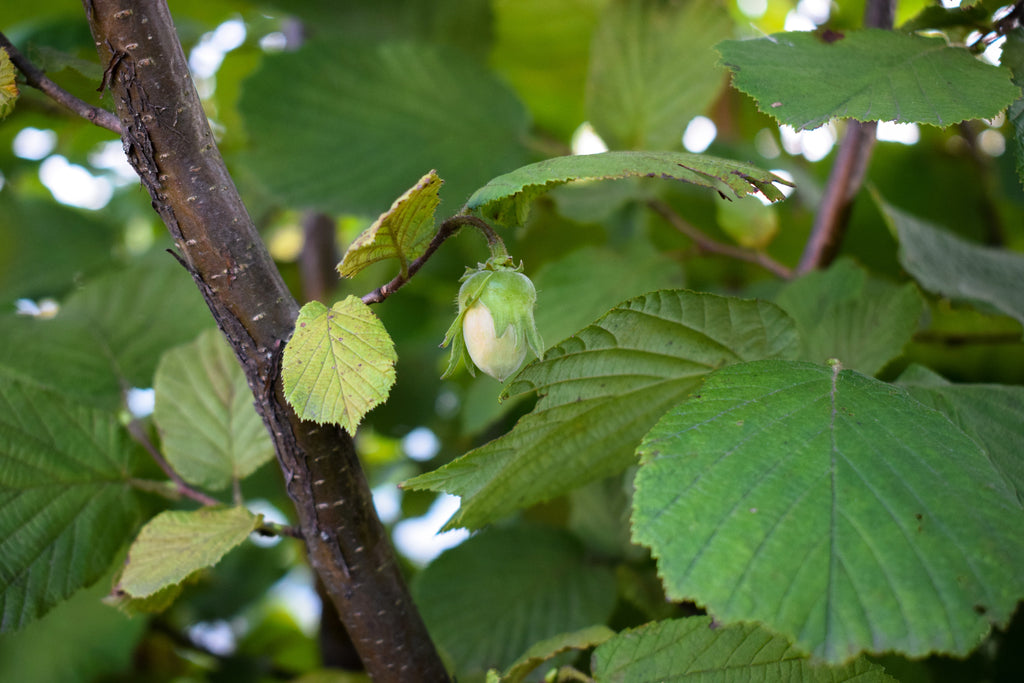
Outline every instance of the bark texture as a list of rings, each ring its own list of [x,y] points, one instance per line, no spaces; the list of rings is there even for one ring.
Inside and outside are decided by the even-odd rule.
[[[342,429],[300,421],[283,400],[279,379],[279,355],[297,316],[298,304],[289,293],[243,205],[215,143],[164,0],[82,0],[101,59],[108,66],[103,81],[115,100],[125,151],[177,245],[182,263],[186,266],[245,370],[257,407],[272,436],[288,493],[294,501],[311,563],[342,620],[368,673],[377,681],[445,681],[449,679],[412,601],[383,528],[379,521],[350,437]]]

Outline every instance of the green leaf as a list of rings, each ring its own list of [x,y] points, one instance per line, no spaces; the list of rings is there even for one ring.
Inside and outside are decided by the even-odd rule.
[[[296,322],[295,333],[285,348],[282,369],[285,397],[301,418],[319,423],[337,423],[351,434],[368,411],[386,399],[395,381],[394,364],[397,358],[392,340],[383,325],[367,305],[356,297],[350,296],[328,308],[316,301],[303,305]]]
[[[900,384],[918,401],[941,412],[986,450],[990,459],[1016,493],[1018,501],[1024,501],[1024,433],[1021,428],[1024,423],[1024,388],[1016,386],[970,384],[952,384],[934,373],[925,380],[919,372],[911,373],[913,366],[900,376]]]
[[[600,644],[615,636],[615,632],[603,625],[595,625],[572,632],[559,634],[535,644],[516,660],[504,675],[499,676],[500,683],[522,683],[529,673],[546,661],[561,653],[571,650],[584,650]]]
[[[330,213],[346,212],[376,215],[428,169],[435,168],[446,181],[444,196],[456,204],[489,178],[524,162],[527,155],[522,143],[527,127],[527,114],[512,92],[484,67],[457,50],[414,43],[392,42],[370,45],[352,41],[321,39],[308,41],[300,50],[265,56],[259,70],[245,82],[239,104],[253,148],[241,160],[271,194],[290,206],[312,206]]]
[[[683,3],[666,3],[658,0],[609,3],[593,38],[587,94],[587,117],[601,137],[612,149],[679,149],[685,127],[694,116],[706,113],[724,84],[724,72],[716,63],[715,44],[733,35],[733,23],[723,5],[711,0],[699,0]]]
[[[379,261],[394,258],[399,260],[402,274],[407,273],[409,263],[423,254],[435,232],[434,225],[435,212],[440,200],[438,193],[443,182],[434,171],[430,171],[393,203],[390,209],[384,213],[350,245],[342,261],[337,268],[341,277],[353,277],[368,266]]]
[[[915,286],[910,283],[900,286],[869,277],[867,272],[848,259],[842,259],[825,271],[811,272],[784,287],[774,301],[796,320],[804,351],[801,359],[821,363],[831,358],[841,358],[845,367],[872,375],[876,374],[891,360],[899,356],[915,331],[923,309],[923,302]]]
[[[761,111],[798,130],[815,128],[834,118],[853,118],[860,121],[896,121],[948,126],[967,119],[994,117],[1021,94],[1019,89],[1011,83],[1009,70],[984,64],[963,48],[948,46],[946,40],[877,29],[867,29],[826,36],[808,32],[788,32],[748,41],[724,41],[717,46],[724,65],[734,71],[733,86],[755,99]]]
[[[993,624],[1005,624],[1024,591],[1024,543],[1024,508],[980,447],[942,415],[913,400],[903,390],[852,371],[797,362],[769,360],[732,366],[714,373],[696,395],[666,414],[640,445],[641,466],[635,480],[633,540],[651,548],[669,597],[694,600],[721,622],[756,621],[792,640],[799,648],[829,662],[842,662],[862,651],[898,651],[915,658],[934,651],[962,655],[974,649]]]
[[[428,628],[443,652],[450,656],[459,679],[481,674],[489,668],[506,668],[533,644],[560,634],[605,622],[610,616],[615,604],[615,580],[611,571],[589,560],[582,546],[565,532],[541,527],[517,526],[484,531],[442,554],[417,576],[413,583],[413,593]]]
[[[827,667],[809,660],[784,639],[755,624],[717,626],[710,617],[693,617],[652,623],[624,631],[598,647],[593,654],[592,669],[595,683],[625,683],[635,681],[791,681],[802,681],[806,683],[835,683],[855,680],[859,683],[896,683],[882,668],[861,658],[840,667]]]
[[[80,592],[19,632],[0,634],[0,680],[30,683],[92,683],[102,680],[125,680],[121,674],[131,666],[135,649],[146,628],[146,620],[129,618],[100,601],[109,589],[109,583],[101,581],[91,588]]]
[[[773,183],[791,184],[777,176],[750,164],[708,156],[676,152],[653,152],[619,151],[591,155],[558,157],[525,166],[495,178],[472,194],[465,206],[486,219],[502,225],[521,225],[525,222],[531,201],[550,189],[574,180],[608,180],[632,177],[657,177],[677,180],[716,190],[723,198],[730,192],[739,198],[759,191],[772,201],[783,200],[784,195]]]
[[[142,529],[130,547],[127,561],[119,583],[121,590],[134,597],[143,598],[182,581],[195,572],[215,565],[229,551],[243,542],[262,522],[262,515],[255,515],[243,507],[227,508],[204,508],[192,511],[165,511],[150,520]]]
[[[448,525],[477,528],[515,510],[557,496],[583,484],[622,471],[635,462],[634,447],[660,416],[699,386],[707,374],[720,367],[745,360],[795,356],[799,345],[793,323],[780,309],[767,302],[735,299],[679,290],[664,290],[633,298],[617,306],[593,324],[547,351],[543,361],[530,364],[511,382],[507,395],[536,390],[541,397],[532,413],[522,418],[510,432],[434,471],[405,482],[405,488],[445,491],[462,497],[461,508]]]
[[[1024,27],[1018,27],[1007,34],[1002,53],[1001,63],[1009,68],[1012,74],[1013,83],[1019,87],[1024,88]],[[1024,95],[1017,98],[1009,108],[1008,117],[1013,127],[1016,153],[1018,181],[1024,186]]]
[[[981,246],[967,242],[927,222],[895,208],[879,198],[875,198],[879,207],[899,241],[899,259],[902,266],[928,291],[952,298],[988,304],[1024,323],[1024,297],[1020,297],[1020,286],[1024,279],[1024,256],[1004,250]]]
[[[228,344],[217,329],[209,329],[193,342],[171,350],[164,355],[156,371],[154,386],[156,397],[153,418],[160,432],[164,455],[173,468],[189,483],[215,490],[223,489],[233,481],[243,479],[274,456],[273,446],[262,422],[253,405],[253,397],[244,373]]]
[[[19,93],[16,81],[16,75],[14,66],[10,59],[6,50],[0,47],[0,119],[5,118],[13,112]]]
[[[0,375],[0,631],[18,630],[84,586],[93,583],[107,571],[141,517],[138,498],[128,483],[139,464],[114,414],[95,410],[79,401]]]

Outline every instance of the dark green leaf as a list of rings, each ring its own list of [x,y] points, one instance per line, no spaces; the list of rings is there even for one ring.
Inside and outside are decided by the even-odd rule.
[[[719,68],[713,46],[733,34],[732,22],[723,5],[711,0],[699,0],[683,3],[666,3],[659,0],[608,3],[593,39],[587,93],[587,117],[601,137],[612,149],[680,149],[683,132],[692,118],[707,111],[724,84],[724,71]]]
[[[611,614],[615,599],[615,581],[611,571],[588,560],[582,547],[567,533],[550,529],[518,526],[509,528],[486,530],[441,555],[416,577],[412,590],[426,623],[441,649],[450,656],[460,679],[481,674],[488,668],[507,668],[533,644],[556,635],[605,622]]]
[[[867,29],[830,35],[807,32],[780,33],[754,40],[722,42],[717,46],[724,64],[734,72],[733,85],[755,99],[761,111],[797,129],[815,128],[834,118],[852,118],[862,121],[896,121],[948,126],[967,119],[994,117],[1021,94],[1019,89],[1011,83],[1009,70],[984,64],[964,48],[948,46],[946,40],[877,29]]]
[[[897,285],[868,277],[867,272],[844,258],[825,271],[811,272],[786,286],[776,298],[775,302],[796,320],[804,350],[802,359],[822,363],[831,358],[840,358],[845,367],[872,375],[876,374],[891,360],[899,356],[916,329],[923,307],[923,302],[914,284]]]
[[[796,356],[798,342],[792,320],[773,304],[678,290],[664,290],[627,300],[590,326],[547,351],[544,360],[527,366],[509,385],[508,395],[534,390],[542,396],[533,412],[520,420],[512,431],[439,469],[406,482],[405,487],[448,492],[462,497],[462,507],[448,525],[477,528],[519,508],[560,495],[582,484],[619,472],[635,462],[635,445],[664,412],[697,388],[708,374],[719,367],[744,360]]]
[[[634,177],[657,177],[677,180],[716,190],[724,197],[730,194],[740,197],[760,191],[773,202],[785,197],[772,183],[791,184],[786,181],[753,165],[709,156],[675,152],[636,152],[622,151],[589,155],[557,157],[523,167],[493,179],[474,193],[467,202],[466,207],[501,225],[520,225],[525,222],[531,201],[548,190],[573,180],[607,180]]]
[[[710,376],[698,394],[667,413],[641,444],[633,513],[634,540],[652,548],[669,597],[696,600],[721,622],[758,621],[815,656],[838,664],[863,651],[899,651],[915,658],[936,651],[962,655],[973,649],[994,624],[1005,624],[1024,591],[1024,542],[1024,508],[982,449],[943,415],[922,405],[898,388],[849,370],[788,361],[762,361],[728,367]]]
[[[1024,27],[1018,27],[1007,35],[1007,39],[1003,46],[1002,63],[1009,68],[1012,74],[1013,83],[1019,87],[1024,87]],[[1024,186],[1024,95],[1017,98],[1009,108],[1008,117],[1013,127],[1017,164],[1018,179]]]

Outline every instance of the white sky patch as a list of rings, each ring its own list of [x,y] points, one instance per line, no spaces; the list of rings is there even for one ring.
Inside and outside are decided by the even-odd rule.
[[[155,392],[153,388],[133,388],[128,389],[125,393],[125,403],[128,410],[133,418],[143,418],[152,414],[155,406]]]
[[[606,144],[596,132],[592,125],[588,122],[583,122],[574,132],[571,139],[571,149],[573,154],[580,155],[586,155],[607,152],[608,148]]]
[[[398,519],[401,513],[401,494],[397,487],[393,484],[385,484],[372,489],[372,496],[375,509],[379,518],[384,524],[388,524],[392,523]]]
[[[51,155],[40,164],[39,173],[40,180],[50,191],[58,202],[80,208],[93,209],[103,208],[113,196],[113,184],[105,178],[97,178],[82,166],[69,163],[62,155]]]
[[[227,656],[233,654],[237,647],[237,640],[230,623],[224,620],[197,622],[187,629],[188,636],[195,643],[218,656]]]
[[[797,5],[796,11],[816,25],[820,25],[826,23],[830,17],[831,7],[831,0],[801,0]]]
[[[221,24],[212,32],[203,35],[200,40],[189,55],[189,67],[196,78],[212,78],[220,66],[225,55],[243,44],[246,37],[245,23],[237,19],[232,19]]]
[[[704,116],[697,116],[690,121],[685,130],[682,137],[682,144],[690,153],[701,153],[705,151],[714,140],[717,134],[717,128],[712,120]]]
[[[784,125],[780,126],[780,134],[782,145],[786,152],[792,155],[803,155],[808,161],[815,162],[824,159],[831,151],[835,144],[837,137],[836,129],[832,122],[813,130],[803,130],[798,132],[790,126]]]
[[[43,159],[52,153],[56,146],[57,140],[57,134],[52,130],[27,127],[15,134],[12,146],[14,154],[21,158],[29,160],[39,160]]]
[[[425,516],[408,519],[398,523],[394,530],[393,538],[396,548],[412,561],[422,566],[427,564],[438,555],[445,550],[458,545],[469,537],[469,532],[464,529],[451,530],[444,533],[437,533],[440,529],[457,510],[460,503],[460,497],[442,494],[433,504]]]
[[[876,137],[879,141],[896,142],[906,145],[912,145],[916,143],[920,140],[920,128],[915,123],[900,123],[888,121],[880,121],[877,126]]]
[[[59,304],[53,299],[47,298],[37,301],[31,299],[23,298],[15,301],[16,314],[21,315],[35,317],[41,319],[51,319],[55,317],[59,311]]]
[[[807,17],[795,10],[792,10],[787,14],[784,25],[784,31],[814,31],[818,26]]]
[[[994,157],[1001,156],[1005,151],[1006,145],[1005,138],[1000,131],[992,129],[987,129],[979,134],[978,139],[978,146],[988,155]]]
[[[314,588],[312,575],[308,567],[303,564],[293,569],[270,588],[268,592],[270,600],[278,604],[293,616],[302,631],[311,637],[318,632],[322,603]]]
[[[256,499],[251,501],[246,501],[246,507],[255,514],[262,514],[266,522],[282,525],[288,525],[287,517],[275,506],[265,499]],[[262,547],[268,547],[276,545],[282,541],[281,536],[266,536],[256,533],[250,534],[250,540],[256,545]]]
[[[259,46],[265,52],[272,53],[284,51],[288,45],[288,40],[286,35],[280,31],[276,31],[265,35],[259,39]]]
[[[759,19],[764,15],[767,10],[768,4],[767,0],[737,0],[738,9],[747,17],[751,19]]]
[[[404,436],[401,443],[403,450],[408,457],[416,461],[426,461],[431,459],[439,452],[441,444],[438,438],[429,428],[420,426],[414,429]]]
[[[990,44],[982,53],[982,58],[986,61],[993,65],[997,65],[1001,64],[1003,47],[1006,41],[1006,36],[1001,36]]]
[[[121,142],[112,140],[98,144],[88,156],[89,163],[96,168],[110,171],[115,185],[122,186],[133,183],[138,181],[138,177],[125,156]]]
[[[793,175],[788,171],[784,169],[771,169],[770,172],[790,182],[794,181]],[[776,184],[775,186],[780,190],[785,197],[789,197],[795,190],[795,188],[788,185]]]

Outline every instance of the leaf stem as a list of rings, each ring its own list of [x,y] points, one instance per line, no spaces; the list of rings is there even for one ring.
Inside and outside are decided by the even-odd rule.
[[[362,301],[366,304],[380,303],[406,284],[436,251],[442,243],[455,234],[463,227],[468,225],[476,228],[482,232],[486,238],[492,256],[508,256],[504,243],[491,226],[478,217],[465,214],[459,214],[444,220],[425,251],[420,257],[408,263],[407,272],[400,274],[384,285],[363,296]]]
[[[127,426],[128,431],[131,435],[150,455],[163,472],[168,476],[174,487],[174,491],[178,494],[200,503],[205,506],[220,505],[224,503],[191,487],[171,466],[147,436],[141,422],[133,419]]]
[[[26,84],[39,90],[64,107],[97,125],[120,135],[122,131],[120,121],[115,114],[102,108],[91,105],[67,92],[46,76],[44,71],[35,65],[18,50],[2,32],[0,32],[0,46],[6,51],[12,62],[24,76]]]
[[[701,251],[717,254],[759,265],[779,277],[787,280],[792,279],[793,273],[791,269],[780,263],[763,252],[745,249],[717,241],[691,225],[663,201],[655,199],[647,202],[648,207],[660,215],[676,229],[691,239]]]

